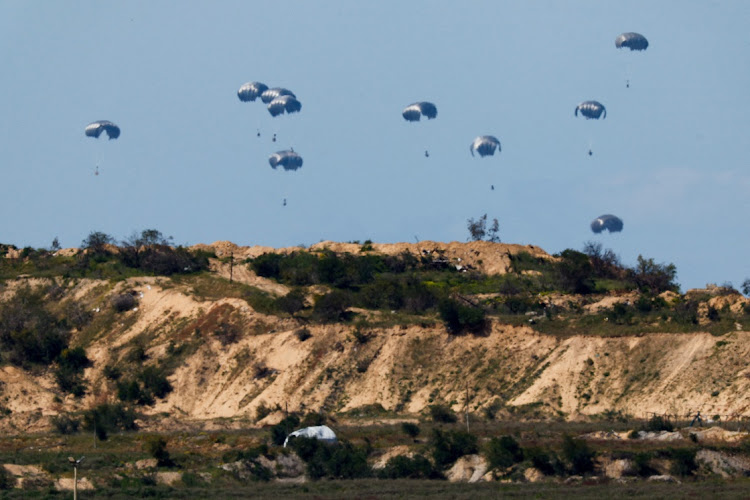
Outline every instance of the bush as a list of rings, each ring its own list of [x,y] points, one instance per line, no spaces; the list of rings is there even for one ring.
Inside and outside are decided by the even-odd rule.
[[[292,315],[304,309],[305,305],[305,294],[298,290],[293,290],[283,296],[278,298],[274,302],[274,307],[279,310],[288,314]]]
[[[655,415],[648,420],[644,426],[644,431],[656,432],[665,431],[670,432],[674,431],[674,426],[668,418],[659,415]]]
[[[153,458],[157,459],[157,466],[162,467],[173,467],[175,464],[166,448],[167,447],[167,443],[166,439],[160,436],[150,436],[145,443],[145,449]]]
[[[631,275],[633,280],[641,291],[646,291],[654,295],[657,295],[665,291],[678,291],[679,287],[675,282],[677,272],[674,264],[656,264],[653,259],[646,259],[639,255],[637,261],[637,265],[635,269],[631,270]]]
[[[560,289],[566,292],[578,294],[587,294],[591,293],[596,289],[593,280],[594,270],[588,256],[580,252],[570,249],[566,249],[558,255],[561,259],[557,266],[559,283]]]
[[[300,342],[303,342],[307,340],[312,337],[310,330],[304,327],[295,331],[295,335]]]
[[[478,449],[478,441],[476,436],[464,431],[442,431],[438,429],[434,429],[430,442],[430,447],[432,451],[432,457],[437,468],[444,469],[450,466],[459,458],[466,455],[477,453]]]
[[[444,405],[437,404],[428,406],[431,418],[434,422],[443,423],[455,423],[457,420],[457,416],[449,407]]]
[[[563,446],[562,451],[564,459],[570,464],[571,472],[576,475],[583,475],[594,471],[594,460],[595,452],[589,448],[588,444],[584,441],[579,439],[574,439],[566,434],[563,439]]]
[[[696,450],[692,449],[677,449],[669,451],[672,461],[670,467],[670,472],[671,474],[683,477],[692,475],[697,470],[698,466],[695,460]]]
[[[290,441],[290,445],[301,459],[307,463],[307,475],[312,479],[320,479],[326,477],[333,479],[351,479],[369,477],[372,472],[367,462],[367,454],[365,450],[354,446],[347,442],[341,442],[333,444],[326,443],[313,438],[303,437],[298,437]]]
[[[554,453],[548,452],[540,448],[530,448],[525,451],[526,458],[530,461],[532,466],[537,469],[545,475],[553,475],[557,472],[563,472],[562,466]]]
[[[412,458],[403,455],[395,456],[388,460],[384,468],[378,472],[378,477],[382,479],[397,479],[401,478],[416,479],[443,479],[443,475],[435,468],[427,458],[420,454],[416,454]]]
[[[517,441],[511,436],[503,436],[499,438],[492,438],[486,448],[485,452],[490,468],[507,468],[524,460],[524,456],[523,451]]]
[[[409,436],[414,439],[419,435],[421,431],[419,426],[417,424],[410,422],[403,422],[401,426],[403,432]]]
[[[272,443],[279,446],[283,444],[289,434],[295,430],[300,425],[300,418],[295,414],[290,414],[284,418],[281,422],[271,428],[271,439]]]
[[[14,295],[0,303],[0,348],[8,361],[14,365],[26,368],[36,365],[42,365],[47,366],[53,363],[68,345],[69,332],[63,322],[57,320],[44,306],[45,292],[40,288],[35,289],[25,286],[18,289]]]
[[[453,299],[445,299],[440,302],[438,307],[440,316],[444,322],[449,333],[458,334],[468,331],[474,333],[480,333],[486,328],[487,324],[484,310],[480,308],[463,304]]]
[[[337,290],[331,292],[316,298],[313,310],[313,316],[318,320],[323,322],[332,323],[341,321],[345,321],[349,318],[349,314],[347,310],[350,304],[349,295],[344,292]]]
[[[92,431],[96,433],[97,438],[103,441],[108,439],[109,433],[117,430],[126,431],[136,430],[137,428],[135,421],[136,417],[135,412],[131,409],[127,408],[121,404],[114,404],[104,403],[84,412],[83,418],[83,426],[85,430]]]
[[[124,312],[130,310],[134,308],[136,304],[136,300],[134,296],[130,293],[126,293],[122,294],[119,294],[111,298],[111,302],[113,309],[117,312]]]
[[[83,376],[84,370],[92,364],[90,360],[86,357],[85,349],[81,347],[63,350],[57,361],[57,365],[54,372],[55,378],[59,388],[63,391],[72,394],[77,397],[84,396],[86,385]]]
[[[51,417],[50,421],[55,431],[60,434],[65,435],[69,435],[77,433],[80,427],[80,421],[66,414],[61,414],[56,416]]]

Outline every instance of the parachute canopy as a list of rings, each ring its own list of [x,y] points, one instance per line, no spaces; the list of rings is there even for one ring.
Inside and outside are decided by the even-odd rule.
[[[283,95],[273,99],[267,106],[269,113],[274,117],[284,113],[284,112],[289,113],[299,112],[301,109],[301,103],[292,95]]]
[[[294,93],[287,89],[278,87],[274,87],[263,91],[260,96],[263,103],[268,104],[276,98],[281,96],[288,95],[294,97],[296,97]]]
[[[305,437],[317,439],[325,442],[332,443],[337,442],[337,437],[332,429],[327,426],[323,425],[321,426],[315,426],[304,428],[293,432],[285,439],[283,447],[286,447],[290,438],[295,437]]]
[[[642,51],[648,48],[649,44],[648,40],[641,34],[632,32],[621,33],[616,39],[615,44],[617,48],[629,48],[631,51],[634,50]]]
[[[591,230],[595,233],[600,233],[605,229],[609,231],[610,233],[614,232],[618,232],[622,231],[623,227],[623,221],[615,215],[606,214],[600,216],[594,220],[591,224]]]
[[[579,110],[582,115],[588,119],[593,119],[606,118],[606,110],[604,106],[597,101],[585,101],[581,103],[576,107],[575,112],[575,116],[578,116]]]
[[[269,163],[274,170],[280,165],[287,171],[291,170],[293,171],[301,168],[303,161],[302,157],[292,150],[287,150],[283,151],[280,151],[273,154],[269,157]]]
[[[89,124],[85,128],[85,136],[97,138],[105,131],[107,134],[109,139],[117,139],[120,135],[120,128],[112,122],[105,120],[101,120]]]
[[[260,82],[248,82],[241,86],[237,93],[240,100],[244,102],[253,101],[260,97],[262,93],[268,90],[268,86]]]
[[[428,102],[417,102],[408,106],[403,110],[402,115],[406,120],[411,122],[420,120],[421,116],[425,116],[429,119],[434,119],[437,115],[437,109],[434,103]]]
[[[494,155],[496,149],[501,152],[500,140],[493,136],[479,136],[472,142],[470,149],[472,156],[474,156],[474,151],[478,152],[481,157],[489,155]]]

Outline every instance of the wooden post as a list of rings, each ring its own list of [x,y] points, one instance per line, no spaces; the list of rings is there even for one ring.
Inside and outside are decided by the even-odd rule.
[[[230,284],[233,280],[233,253],[234,252],[230,253]]]
[[[77,500],[77,464],[78,463],[74,464],[74,486],[73,491],[74,495],[73,500]]]

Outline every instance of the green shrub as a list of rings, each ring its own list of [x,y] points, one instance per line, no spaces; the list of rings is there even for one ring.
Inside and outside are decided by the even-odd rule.
[[[378,477],[382,479],[398,479],[402,478],[413,479],[444,479],[443,475],[432,464],[427,458],[420,454],[417,454],[410,458],[402,455],[394,456],[388,460],[384,468],[378,472]]]
[[[455,300],[448,298],[440,301],[438,308],[440,316],[449,332],[453,334],[460,334],[466,331],[473,333],[481,333],[486,328],[487,324],[484,310],[478,307],[466,305]]]
[[[557,265],[559,285],[560,289],[569,293],[582,294],[587,294],[591,293],[596,289],[593,281],[594,271],[588,256],[582,253],[571,249],[566,249],[558,255],[561,259]]]
[[[653,415],[645,424],[643,429],[646,431],[655,432],[665,431],[670,432],[674,431],[674,427],[670,420],[666,417],[658,415]]]
[[[20,288],[9,298],[0,304],[0,348],[3,352],[5,358],[14,365],[26,368],[37,365],[47,366],[53,363],[68,345],[69,332],[63,321],[59,321],[51,313],[47,311],[44,304],[45,294],[43,288],[31,289],[28,285]]]
[[[524,460],[524,453],[517,441],[511,436],[503,436],[499,438],[492,438],[486,446],[485,452],[490,468],[507,468]]]
[[[312,335],[309,329],[304,327],[294,331],[295,335],[300,342],[303,342],[307,340],[312,337]]]
[[[66,414],[61,414],[56,416],[51,417],[50,421],[55,431],[56,432],[63,435],[69,435],[77,433],[79,431],[80,421]]]
[[[333,291],[316,298],[313,310],[313,317],[322,322],[330,323],[346,321],[350,316],[347,310],[350,304],[350,299],[347,293],[337,290]]]
[[[97,438],[103,441],[108,439],[109,433],[119,430],[124,431],[136,430],[137,426],[135,422],[136,416],[135,412],[119,403],[115,404],[103,403],[83,413],[83,426],[85,430],[91,431],[95,431]]]
[[[288,314],[292,315],[304,309],[305,305],[305,294],[299,290],[293,290],[283,296],[278,298],[274,302],[274,307],[279,310]]]
[[[594,461],[595,452],[589,448],[588,444],[584,441],[579,439],[575,439],[565,434],[563,440],[563,445],[562,450],[563,456],[570,466],[571,472],[576,475],[583,475],[594,471]]]
[[[92,364],[86,355],[85,349],[81,347],[77,347],[72,349],[64,349],[57,359],[56,367],[54,371],[55,378],[59,388],[63,391],[72,394],[77,397],[84,396],[86,385],[83,376],[84,370]]]
[[[672,460],[670,467],[670,472],[671,474],[683,477],[692,475],[697,470],[698,466],[695,460],[696,453],[696,449],[686,449],[675,449],[670,451],[670,456]]]
[[[455,423],[457,420],[457,416],[448,406],[439,404],[435,404],[428,407],[431,417],[434,422],[443,423]]]
[[[124,293],[113,296],[111,300],[111,304],[114,310],[119,313],[123,312],[128,311],[134,308],[136,304],[136,300],[134,296],[130,293]]]
[[[9,490],[15,487],[15,479],[10,472],[8,472],[4,467],[0,467],[0,490]]]
[[[678,291],[679,287],[675,282],[677,272],[674,264],[658,264],[652,259],[646,259],[639,255],[637,261],[637,265],[635,269],[631,270],[631,275],[633,280],[641,291],[647,291],[653,295],[657,295],[665,291]]]
[[[437,468],[444,469],[450,466],[460,457],[478,452],[478,441],[476,436],[464,431],[442,431],[439,429],[434,429],[429,445],[432,452],[433,460]]]
[[[171,467],[175,465],[167,449],[167,443],[166,439],[160,436],[150,436],[145,443],[145,449],[147,453],[157,460],[157,466],[162,467]]]
[[[554,453],[546,451],[540,448],[536,447],[526,449],[524,454],[531,463],[532,466],[537,469],[545,475],[553,475],[558,472],[560,473],[564,472],[562,466]]]
[[[421,432],[420,428],[417,424],[410,422],[404,422],[400,425],[403,432],[413,439],[415,439]]]
[[[295,430],[300,425],[300,419],[297,415],[292,413],[284,418],[284,419],[271,428],[271,441],[276,445],[282,445],[289,434]]]

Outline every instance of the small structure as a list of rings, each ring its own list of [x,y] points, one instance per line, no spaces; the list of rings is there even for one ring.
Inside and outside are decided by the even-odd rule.
[[[321,426],[316,426],[308,427],[294,431],[285,439],[283,447],[286,447],[291,437],[305,437],[317,439],[329,443],[333,443],[337,442],[337,437],[332,429],[327,426],[323,425]]]

